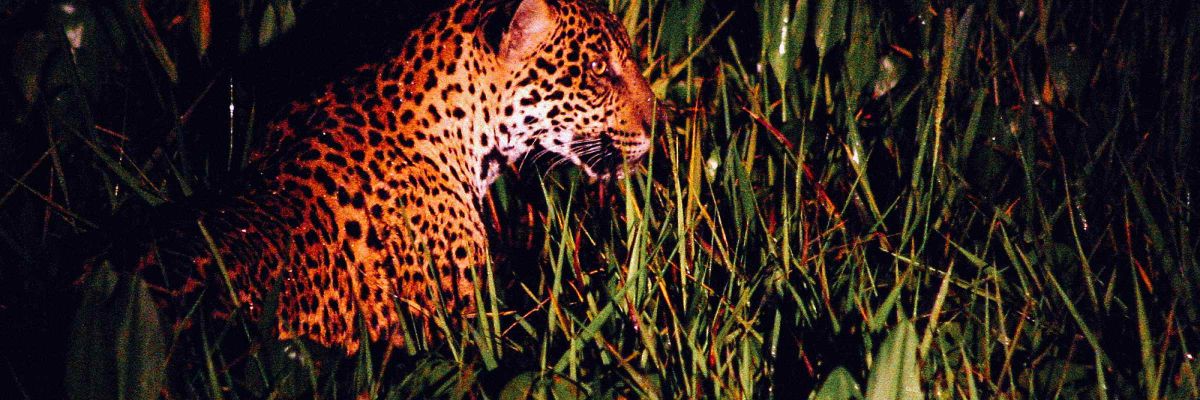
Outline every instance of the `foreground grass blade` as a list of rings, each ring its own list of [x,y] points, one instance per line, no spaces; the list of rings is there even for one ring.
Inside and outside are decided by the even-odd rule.
[[[73,399],[115,399],[148,400],[157,399],[165,381],[164,358],[166,349],[158,317],[158,311],[143,281],[136,277],[118,275],[106,268],[92,272],[86,281],[84,302],[76,314],[70,340],[65,384],[68,396]]]
[[[902,319],[899,324],[893,327],[888,336],[879,348],[867,383],[866,399],[875,400],[896,399],[915,400],[924,398],[920,385],[921,377],[917,362],[918,337],[912,323]]]

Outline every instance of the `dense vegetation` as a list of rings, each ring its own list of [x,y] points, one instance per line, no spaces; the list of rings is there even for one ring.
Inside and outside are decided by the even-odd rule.
[[[489,200],[496,261],[486,272],[481,318],[469,330],[441,332],[444,338],[415,337],[406,349],[371,348],[350,359],[297,343],[275,343],[264,325],[235,314],[227,324],[196,311],[192,330],[162,325],[137,278],[101,272],[80,283],[77,261],[198,193],[212,192],[242,169],[247,146],[282,102],[378,53],[434,5],[324,0],[246,0],[234,5],[205,0],[81,2],[11,0],[0,7],[0,243],[0,388],[0,398],[34,398],[120,391],[142,398],[372,395],[400,397],[613,396],[659,397],[912,398],[914,390],[935,398],[1200,398],[1195,347],[1200,346],[1200,272],[1194,191],[1200,178],[1194,132],[1200,107],[1200,4],[1189,2],[935,1],[883,7],[869,1],[799,1],[608,0],[639,44],[648,76],[671,118],[656,130],[656,148],[643,173],[615,183],[589,184],[572,169],[523,168],[498,181]],[[173,391],[160,393],[153,383],[165,381]]]

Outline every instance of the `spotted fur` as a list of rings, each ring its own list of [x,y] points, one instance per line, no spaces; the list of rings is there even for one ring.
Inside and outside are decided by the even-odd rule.
[[[602,177],[618,173],[624,164],[641,158],[648,150],[653,97],[633,58],[630,41],[619,22],[603,8],[583,0],[461,0],[432,16],[382,62],[361,66],[349,77],[330,84],[310,98],[293,103],[283,117],[270,124],[270,141],[251,156],[257,172],[224,203],[207,208],[200,219],[217,246],[218,258],[200,250],[192,259],[196,267],[177,290],[191,291],[206,284],[227,287],[219,270],[226,270],[233,298],[225,300],[258,314],[270,298],[277,302],[278,336],[282,339],[304,337],[323,345],[355,352],[360,344],[360,318],[371,339],[402,344],[399,329],[403,312],[425,323],[439,309],[458,316],[473,312],[477,268],[489,258],[487,236],[479,215],[480,201],[504,164],[514,163],[538,147],[580,166],[589,176]]]

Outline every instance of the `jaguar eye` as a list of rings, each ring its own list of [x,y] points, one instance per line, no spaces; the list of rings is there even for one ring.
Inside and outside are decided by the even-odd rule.
[[[593,74],[598,75],[602,75],[606,73],[608,66],[607,62],[599,61],[593,61],[589,63],[589,69]]]

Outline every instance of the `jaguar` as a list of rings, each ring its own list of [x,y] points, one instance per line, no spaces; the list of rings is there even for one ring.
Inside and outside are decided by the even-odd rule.
[[[164,263],[166,253],[176,254],[187,266],[154,286],[182,299],[204,287],[224,293],[223,304],[244,309],[254,318],[263,318],[263,309],[272,309],[278,339],[302,338],[354,354],[364,339],[404,346],[401,324],[409,317],[428,325],[436,313],[464,318],[475,311],[476,282],[491,254],[480,210],[490,187],[504,168],[530,156],[550,155],[575,165],[594,180],[620,176],[648,153],[656,100],[637,63],[631,39],[618,19],[603,7],[588,0],[458,0],[429,17],[379,60],[362,66],[289,106],[268,127],[267,140],[251,153],[248,176],[197,211],[189,234],[169,234],[137,260],[138,273]]]

